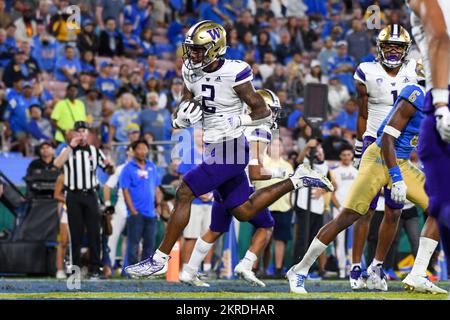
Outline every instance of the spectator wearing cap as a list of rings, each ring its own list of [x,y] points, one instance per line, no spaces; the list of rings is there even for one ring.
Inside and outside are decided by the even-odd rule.
[[[343,138],[342,133],[342,129],[338,123],[334,122],[330,124],[330,128],[329,135],[323,139],[322,146],[324,150],[325,158],[327,160],[336,161],[340,160],[340,151],[343,147],[348,145],[347,140]]]
[[[171,130],[171,115],[167,108],[160,108],[158,105],[158,100],[159,98],[157,92],[152,92],[147,95],[147,102],[144,109],[140,113],[138,119],[138,123],[142,131],[143,135],[149,132],[153,133],[154,139],[158,141],[165,140],[170,140]]]
[[[345,107],[337,116],[335,120],[335,122],[348,132],[356,134],[357,121],[358,115],[357,105],[355,101],[356,100],[350,99],[345,103]]]
[[[124,84],[119,88],[118,92],[118,96],[122,95],[124,93],[131,93],[135,98],[140,105],[144,104],[145,102],[145,98],[146,90],[143,81],[141,73],[142,72],[138,69],[134,69],[131,73],[129,78],[129,82]]]
[[[171,111],[171,112],[175,110],[178,105],[181,101],[183,94],[183,80],[180,78],[174,78],[170,87],[170,89],[167,95],[167,101],[166,108]]]
[[[109,17],[111,18],[106,19],[105,24],[105,28],[101,31],[100,35],[99,54],[100,56],[109,57],[120,57],[124,55],[124,50],[122,36],[117,30],[117,26],[115,18]]]
[[[35,96],[33,83],[29,81],[24,81],[22,84],[22,89],[23,101],[27,110],[31,105],[35,104],[39,104],[40,103],[39,98]]]
[[[149,0],[137,0],[134,4],[130,4],[125,6],[123,10],[124,21],[129,21],[131,25],[133,35],[139,36],[143,30],[150,26],[151,13],[151,9],[149,9]]]
[[[7,34],[5,29],[0,29],[0,68],[4,68],[10,62],[14,55],[15,48],[6,42],[6,38]]]
[[[356,19],[352,19],[352,27],[347,34],[346,39],[348,46],[348,51],[349,55],[353,57],[355,61],[359,63],[363,57],[367,56],[370,52],[371,48],[371,43],[370,36],[364,28],[363,21]]]
[[[355,84],[353,78],[353,74],[355,70],[356,66],[355,60],[349,55],[347,50],[348,46],[346,41],[339,41],[336,46],[337,46],[336,55],[329,59],[329,67],[330,75],[334,75],[340,80],[342,84],[346,86],[350,94],[356,94],[356,89]]]
[[[99,40],[97,36],[94,31],[94,23],[91,19],[87,19],[82,22],[83,27],[81,33],[77,37],[77,46],[79,51],[81,55],[86,51],[90,51],[94,54],[98,54],[99,44]]]
[[[64,55],[57,60],[55,68],[55,76],[56,80],[60,81],[69,82],[77,82],[77,75],[81,70],[81,64],[79,58],[76,57],[76,53],[74,47],[69,45],[64,46]]]
[[[298,126],[298,122],[299,118],[303,116],[304,104],[304,99],[301,97],[295,99],[294,104],[294,109],[292,113],[288,116],[287,127],[291,129],[297,128]]]
[[[110,141],[121,142],[125,142],[128,140],[126,128],[132,123],[138,123],[139,110],[139,105],[135,98],[132,94],[128,93],[124,93],[119,97],[116,110],[113,114],[112,118],[110,122],[110,129],[109,131]]]
[[[87,89],[87,90],[85,95],[80,97],[80,100],[84,103],[87,116],[86,121],[90,124],[91,128],[96,130],[100,128],[102,117],[102,106],[101,99],[102,95],[97,87],[91,87]]]
[[[347,31],[347,26],[343,19],[341,19],[341,14],[339,10],[332,10],[330,14],[330,19],[327,21],[323,27],[321,36],[323,40],[324,39],[328,37],[331,37],[336,41],[344,40],[345,36],[345,34]]]
[[[114,65],[105,61],[100,64],[100,74],[96,80],[96,86],[100,91],[103,96],[109,99],[114,101],[116,97],[116,93],[119,88],[117,81],[111,76],[111,67]]]
[[[329,80],[328,95],[328,102],[331,108],[331,114],[334,115],[338,114],[342,109],[346,102],[350,99],[350,95],[348,90],[346,86],[342,84],[337,75],[331,75]]]
[[[128,213],[127,224],[127,261],[125,261],[125,266],[137,263],[139,260],[151,257],[153,253],[156,239],[156,225],[157,217],[156,208],[162,200],[162,193],[159,188],[160,184],[157,167],[152,161],[148,160],[149,150],[149,144],[144,140],[139,140],[132,144],[134,155],[133,159],[125,165],[119,179],[119,187],[122,189]],[[140,241],[143,240],[142,258],[138,259],[139,245]]]
[[[101,216],[97,191],[98,184],[97,173],[97,168],[100,167],[110,174],[114,173],[114,168],[111,163],[105,156],[101,150],[92,145],[88,144],[89,126],[85,121],[77,121],[74,125],[75,132],[67,147],[65,147],[54,161],[56,168],[64,168],[64,186],[67,191],[66,198],[67,211],[70,231],[73,264],[81,267],[81,250],[82,238],[86,229],[89,249],[89,272],[91,279],[98,279],[101,265],[100,255],[101,243]]]
[[[42,110],[40,104],[34,104],[29,107],[30,119],[28,123],[28,131],[30,139],[29,140],[30,145],[34,148],[40,143],[52,140],[53,136],[53,129],[50,120],[42,116]]]
[[[16,49],[14,57],[5,68],[3,75],[3,79],[4,84],[8,87],[12,86],[14,80],[19,78],[29,80],[36,78],[40,71],[36,63],[32,60],[29,59],[23,49]]]
[[[96,6],[95,11],[96,21],[101,30],[105,29],[105,24],[108,19],[113,19],[118,26],[120,19],[125,3],[123,0],[96,0]]]
[[[0,0],[0,28],[6,28],[9,24],[13,22],[13,21],[10,14],[5,10],[6,7],[5,0]]]
[[[34,36],[32,42],[32,57],[36,60],[38,64],[40,69],[48,73],[53,73],[55,66],[57,58],[57,44],[54,38],[47,33],[45,24],[41,21],[37,21],[37,35]]]
[[[305,77],[305,84],[310,83],[315,83],[328,84],[328,78],[327,76],[323,74],[319,60],[312,60],[310,64],[310,71]]]
[[[56,130],[55,136],[55,140],[60,143],[65,141],[65,136],[67,131],[73,129],[75,122],[80,121],[86,121],[86,113],[84,104],[81,100],[77,99],[78,91],[77,85],[72,83],[68,85],[66,93],[66,98],[60,101],[56,104],[54,109],[51,115],[51,119]]]
[[[21,41],[31,41],[32,37],[36,34],[36,23],[34,19],[34,13],[32,7],[28,4],[24,4],[22,11],[22,16],[14,22],[16,27],[15,36],[16,40]]]
[[[128,146],[137,141],[140,139],[140,129],[138,124],[134,123],[129,123],[127,127],[125,129],[128,137],[127,144],[118,146],[116,150],[117,158],[116,165],[120,165],[126,162],[127,160],[127,152]]]
[[[138,35],[133,32],[133,25],[131,21],[131,20],[126,19],[124,22],[122,32],[122,38],[124,49],[124,53],[126,57],[131,58],[135,58],[144,52],[141,46],[141,41]]]
[[[38,170],[43,171],[59,171],[54,165],[55,150],[52,144],[48,141],[44,141],[35,146],[39,147],[38,154],[38,158],[31,161],[27,169],[26,176],[32,176],[33,172]]]
[[[281,35],[281,40],[280,44],[277,45],[276,50],[276,54],[278,63],[285,64],[286,64],[289,59],[291,59],[294,54],[295,53],[301,51],[296,45],[296,44],[291,42],[291,37],[289,33],[290,32],[284,31]]]

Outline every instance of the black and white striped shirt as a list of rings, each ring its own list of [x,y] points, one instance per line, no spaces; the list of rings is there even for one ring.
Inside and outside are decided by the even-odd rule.
[[[102,151],[91,145],[88,145],[83,147],[79,146],[73,149],[72,153],[69,155],[68,159],[64,165],[64,185],[67,190],[90,191],[95,189],[99,183],[96,175],[97,167],[106,168],[104,161],[105,157]]]

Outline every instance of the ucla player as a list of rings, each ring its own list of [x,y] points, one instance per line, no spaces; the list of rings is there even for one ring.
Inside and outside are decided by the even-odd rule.
[[[381,125],[376,142],[369,146],[363,156],[357,178],[351,188],[344,204],[344,208],[338,216],[320,230],[302,261],[290,269],[287,274],[292,292],[299,293],[306,293],[304,283],[310,267],[333,239],[343,230],[367,213],[371,201],[383,186],[388,185],[391,192],[392,201],[402,204],[407,199],[427,211],[428,205],[428,198],[424,190],[425,177],[422,172],[409,161],[410,155],[415,147],[420,124],[423,117],[422,109],[425,95],[422,87],[413,83],[402,90],[392,110]],[[380,233],[374,261],[382,262],[396,233],[396,227],[389,229],[384,226],[385,220],[390,219],[385,216],[380,227]],[[383,272],[382,265],[371,265],[368,270],[369,278],[367,284],[369,289],[387,290],[386,277]],[[445,293],[445,291],[435,286],[429,281],[430,291],[438,293]],[[438,234],[436,229],[432,236],[437,240]],[[433,219],[427,221],[427,224],[434,224]],[[380,245],[380,241],[388,244]],[[399,214],[395,216],[398,222]]]
[[[360,107],[358,116],[357,129],[357,138],[355,146],[354,166],[358,168],[362,153],[376,140],[377,131],[391,109],[402,89],[409,83],[416,83],[417,76],[416,72],[417,62],[413,59],[406,60],[411,43],[410,35],[401,25],[393,24],[384,28],[378,35],[377,42],[378,61],[361,63],[356,70],[354,77],[356,81]],[[371,203],[367,214],[355,223],[353,231],[352,264],[350,275],[350,285],[353,290],[358,290],[366,287],[366,281],[367,277],[361,267],[361,259],[364,247],[368,234],[370,220],[377,206],[378,194]],[[385,215],[391,216],[394,210],[401,209],[402,205],[397,204],[391,199],[389,190],[384,187],[385,199]]]
[[[179,277],[181,282],[196,286],[210,286],[198,278],[198,270],[204,258],[215,242],[224,232],[228,232],[232,221],[232,213],[228,212],[219,194],[215,191],[211,224],[209,230],[200,238],[197,241],[187,267],[185,267]],[[253,265],[262,251],[266,246],[271,237],[274,224],[274,220],[267,208],[265,208],[249,221],[256,229],[252,239],[251,244],[244,257],[234,269],[235,273],[246,281],[253,285],[265,287],[264,282],[257,278],[252,269]],[[245,134],[250,146],[250,160],[247,168],[248,172],[248,177],[250,181],[261,180],[268,180],[274,178],[284,178],[285,174],[285,170],[280,168],[267,169],[263,167],[263,157],[271,140],[272,134],[271,127],[265,124],[255,127],[246,127]],[[281,106],[278,97],[271,91],[267,89],[263,89],[255,91],[263,97],[266,103],[271,109],[275,125],[278,117]],[[249,185],[250,193],[254,192],[253,186]]]
[[[131,277],[147,277],[160,275],[166,273],[168,266],[169,254],[174,244],[189,221],[191,203],[194,198],[214,190],[219,196],[224,206],[240,221],[248,221],[283,195],[293,190],[308,186],[314,186],[332,190],[333,186],[326,178],[305,165],[300,165],[291,177],[269,187],[261,189],[250,195],[247,176],[245,170],[249,161],[249,145],[243,133],[246,127],[266,124],[271,126],[273,121],[271,112],[262,96],[255,91],[251,81],[253,77],[251,68],[246,62],[223,59],[226,49],[226,31],[221,25],[208,20],[199,22],[190,28],[183,45],[184,55],[183,76],[185,84],[183,96],[172,123],[175,128],[187,128],[201,120],[204,129],[205,155],[203,162],[184,176],[176,194],[175,205],[162,242],[153,257],[124,269]],[[250,108],[250,114],[245,113],[245,104]],[[198,105],[197,100],[201,100],[201,109]]]
[[[448,179],[450,175],[450,114],[449,107],[450,61],[450,2],[442,0],[410,0],[409,4],[412,10],[411,24],[413,34],[423,58],[426,76],[427,93],[424,106],[425,118],[422,124],[419,139],[418,153],[423,165],[426,178],[425,188],[430,198],[430,203],[429,207],[430,215],[436,218],[438,222],[440,236],[446,256],[450,258],[450,193],[448,189]],[[413,281],[405,284],[416,289]]]

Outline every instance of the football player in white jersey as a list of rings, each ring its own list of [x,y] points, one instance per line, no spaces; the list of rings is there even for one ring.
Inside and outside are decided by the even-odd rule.
[[[378,57],[377,61],[361,63],[357,68],[354,77],[356,81],[359,101],[359,109],[357,127],[357,139],[355,145],[354,165],[357,169],[363,153],[376,139],[378,128],[391,110],[401,90],[408,84],[417,82],[417,63],[414,59],[406,60],[411,43],[410,36],[406,29],[397,24],[392,24],[381,30],[377,39],[377,47]],[[361,266],[361,257],[368,234],[370,220],[376,208],[379,195],[377,195],[371,203],[368,213],[355,223],[353,231],[352,264],[349,280],[352,290],[358,290],[366,287],[366,280],[368,276]],[[401,214],[400,209],[404,206],[391,200],[390,189],[384,188],[386,206],[385,217]],[[380,241],[377,245],[385,249],[391,245],[388,237],[385,241]],[[393,230],[394,226],[387,225],[387,218],[384,226]]]
[[[288,192],[307,186],[320,187],[330,191],[334,188],[329,180],[306,165],[300,165],[291,177],[269,187],[261,189],[251,194],[245,169],[249,161],[249,145],[243,133],[246,127],[260,125],[273,122],[271,111],[261,95],[256,92],[251,81],[253,77],[251,68],[246,62],[223,59],[226,49],[226,31],[222,26],[212,21],[205,20],[197,23],[188,30],[183,46],[184,54],[183,76],[185,84],[182,100],[174,116],[172,123],[175,128],[187,128],[202,120],[204,131],[205,153],[203,162],[186,174],[177,191],[174,206],[162,243],[153,256],[139,263],[128,267],[124,270],[132,277],[147,277],[161,275],[167,272],[170,251],[189,221],[191,204],[194,198],[212,191],[218,194],[224,206],[240,221],[247,221]],[[249,107],[251,113],[245,114],[245,104]]]
[[[418,146],[418,152],[420,159],[424,166],[423,170],[425,174],[425,189],[429,197],[429,215],[437,220],[441,242],[446,256],[450,258],[450,193],[448,189],[448,179],[450,175],[450,122],[449,99],[450,77],[450,0],[409,0],[407,2],[412,10],[411,17],[412,32],[423,58],[425,73],[427,93],[423,110],[426,116],[421,123]],[[430,292],[430,285],[425,273],[429,260],[437,245],[437,241],[432,241],[423,236],[428,226],[424,226],[420,240],[419,250],[412,271],[403,281],[408,289],[423,292]]]
[[[211,224],[208,231],[200,238],[196,242],[194,249],[188,264],[183,270],[180,275],[180,281],[195,286],[210,286],[198,278],[198,271],[203,260],[216,240],[217,241],[224,232],[228,232],[232,221],[232,213],[228,211],[221,198],[219,193],[215,191]],[[264,282],[257,278],[252,269],[255,262],[270,240],[274,224],[274,220],[267,208],[265,208],[249,221],[255,228],[251,243],[244,257],[236,266],[234,270],[237,275],[253,285],[265,287]],[[285,170],[281,168],[266,169],[263,165],[263,158],[272,137],[272,129],[268,124],[264,124],[254,127],[247,127],[245,131],[245,135],[250,145],[250,160],[247,169],[249,182],[257,180],[268,180],[274,178],[284,178],[285,174]],[[271,91],[267,89],[262,89],[255,91],[262,96],[272,111],[275,126],[281,107],[278,97]],[[253,186],[249,184],[250,193],[254,192]]]

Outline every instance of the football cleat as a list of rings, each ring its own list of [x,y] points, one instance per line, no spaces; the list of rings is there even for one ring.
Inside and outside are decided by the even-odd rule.
[[[262,287],[266,287],[265,283],[258,279],[253,271],[251,270],[246,269],[241,263],[238,263],[235,268],[234,271],[238,276],[244,280],[252,285]]]
[[[204,282],[199,278],[199,274],[195,272],[192,272],[185,267],[183,271],[180,274],[179,278],[180,282],[193,286],[198,287],[210,287],[209,283]]]
[[[439,287],[433,283],[425,276],[421,276],[409,274],[407,276],[402,282],[406,290],[424,293],[441,294],[446,294],[449,293],[445,290]]]
[[[306,281],[307,276],[297,273],[293,270],[294,266],[290,268],[286,274],[286,278],[288,279],[290,288],[290,291],[297,294],[307,294],[307,292],[304,287],[305,279]]]
[[[367,271],[368,275],[367,284],[367,288],[370,290],[375,290],[386,291],[388,290],[387,279],[387,278],[384,272],[381,264],[380,264],[376,266],[370,266]]]
[[[367,286],[367,273],[360,268],[359,266],[355,266],[350,272],[349,281],[350,279],[350,285],[352,290],[356,290],[365,289]]]
[[[314,170],[307,164],[302,164],[297,167],[295,171],[290,177],[295,189],[299,189],[303,187],[316,187],[321,188],[329,192],[335,191],[331,182],[324,176],[320,173]]]
[[[127,274],[134,278],[146,278],[150,277],[163,275],[167,272],[168,266],[168,260],[162,261],[156,261],[151,257],[140,262],[133,265],[128,266],[124,269]]]

